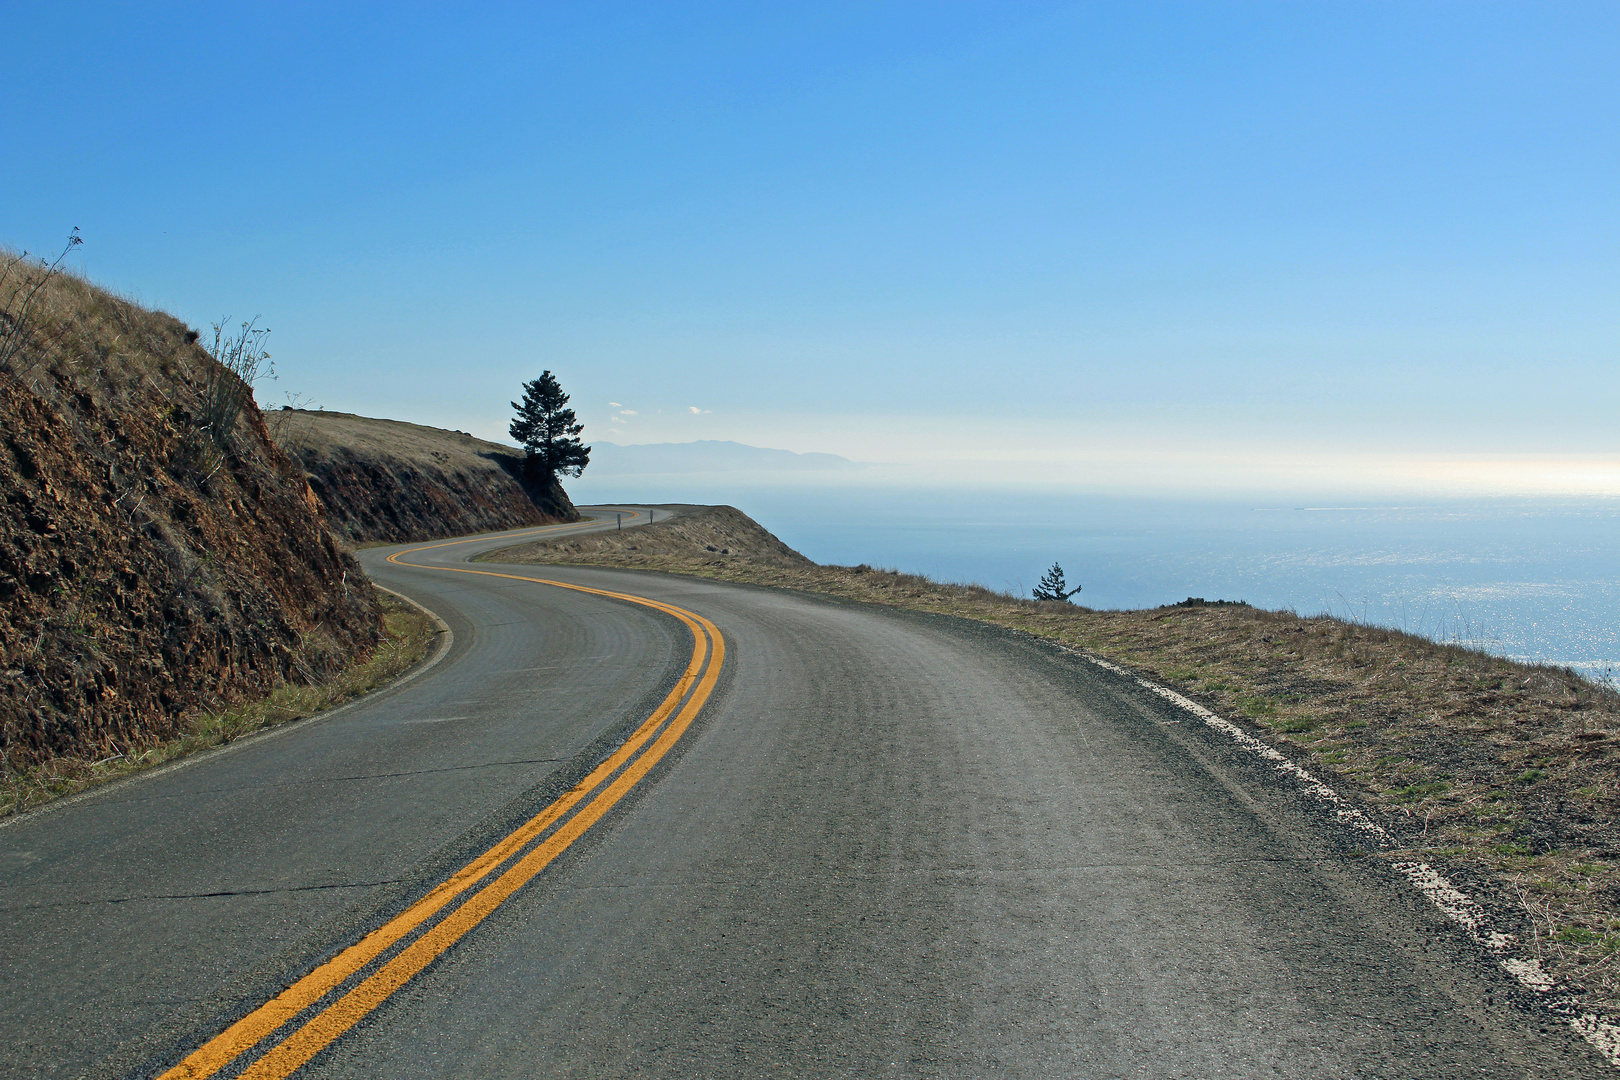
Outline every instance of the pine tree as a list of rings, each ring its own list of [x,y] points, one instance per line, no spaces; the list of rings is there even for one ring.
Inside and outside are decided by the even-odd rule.
[[[509,427],[510,435],[524,447],[528,454],[526,468],[531,475],[544,479],[553,478],[558,472],[575,477],[580,476],[588,463],[591,447],[582,445],[579,436],[583,430],[572,409],[566,407],[569,400],[550,371],[546,369],[538,379],[524,383],[523,401],[510,403],[518,414]]]
[[[1078,585],[1072,589],[1067,589],[1064,573],[1060,565],[1055,562],[1033,591],[1034,599],[1040,601],[1066,601],[1073,595],[1082,591],[1082,587]]]

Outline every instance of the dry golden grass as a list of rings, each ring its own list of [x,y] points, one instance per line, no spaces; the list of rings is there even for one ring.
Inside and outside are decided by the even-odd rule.
[[[384,686],[423,659],[436,633],[436,622],[420,609],[380,590],[377,597],[384,619],[384,639],[370,654],[333,676],[313,684],[284,684],[260,699],[230,704],[217,711],[201,712],[184,720],[185,731],[180,737],[157,742],[133,752],[97,761],[59,756],[24,770],[7,770],[0,778],[0,818],[221,745],[250,734],[316,715]]]
[[[778,539],[740,511],[730,506],[699,506],[672,504],[657,508],[675,512],[678,516],[649,527],[592,533],[524,545],[480,557],[480,561],[526,561],[532,558],[558,556],[574,563],[625,566],[651,566],[666,556],[745,560],[758,565],[790,567],[815,567],[814,563]]]
[[[505,476],[500,459],[522,460],[523,452],[513,447],[476,438],[470,434],[392,420],[363,417],[336,411],[312,411],[289,408],[271,408],[266,411],[265,420],[279,446],[313,462],[343,456],[369,460],[387,457],[420,469],[451,467]]]
[[[1565,670],[1526,665],[1387,629],[1234,604],[1177,606],[1141,611],[1094,611],[1065,603],[1037,603],[988,590],[871,568],[787,564],[689,551],[685,553],[563,551],[537,544],[493,554],[490,560],[628,566],[794,590],[963,617],[1035,634],[1122,663],[1251,727],[1347,794],[1406,823],[1409,853],[1485,884],[1499,904],[1519,910],[1529,944],[1550,971],[1579,989],[1594,1008],[1620,1008],[1620,697]]]
[[[12,371],[20,377],[30,378],[35,391],[52,393],[51,380],[42,377],[54,367],[86,377],[109,369],[141,377],[172,377],[178,364],[154,362],[153,358],[174,356],[178,342],[188,340],[186,326],[166,313],[149,311],[133,301],[68,272],[59,271],[39,290],[27,315],[28,328],[23,349],[12,360]],[[0,248],[0,261],[8,265],[16,281],[36,282],[44,272],[27,262],[11,263],[16,254]]]

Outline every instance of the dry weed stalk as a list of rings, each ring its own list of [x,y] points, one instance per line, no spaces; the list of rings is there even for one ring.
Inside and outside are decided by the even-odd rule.
[[[68,254],[83,243],[76,225],[70,233],[62,252],[51,262],[40,259],[37,265],[30,261],[26,251],[16,255],[0,254],[0,290],[7,290],[0,302],[0,370],[10,371],[25,345],[29,344],[37,331],[37,306],[41,292],[52,278],[58,275]],[[43,350],[34,353],[37,361]]]

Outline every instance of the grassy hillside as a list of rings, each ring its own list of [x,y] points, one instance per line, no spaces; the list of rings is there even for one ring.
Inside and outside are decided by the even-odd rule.
[[[379,639],[379,611],[360,566],[335,542],[300,468],[274,446],[245,385],[215,364],[186,325],[66,275],[49,279],[24,303],[43,272],[0,252],[0,328],[9,344],[0,367],[0,670],[0,768],[8,774],[46,760],[114,758],[180,734],[188,717],[289,684],[317,681],[372,651]]]
[[[814,563],[778,539],[734,507],[672,504],[658,507],[677,516],[653,526],[567,537],[505,549],[480,558],[484,561],[526,561],[537,559],[583,564],[662,568],[667,558],[720,564],[731,560],[780,567],[814,567]]]
[[[334,530],[349,542],[407,542],[575,520],[579,517],[563,488],[553,480],[542,484],[525,477],[523,451],[475,438],[465,433],[345,413],[283,409],[266,414],[272,438],[300,463]]]

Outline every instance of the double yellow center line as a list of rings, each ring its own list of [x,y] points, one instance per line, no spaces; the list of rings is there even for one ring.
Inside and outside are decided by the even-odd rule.
[[[391,563],[543,584],[637,604],[676,617],[692,631],[694,648],[689,662],[671,692],[618,749],[565,794],[411,905],[408,909],[341,952],[214,1037],[161,1076],[160,1080],[198,1080],[213,1076],[269,1039],[268,1047],[237,1074],[245,1080],[283,1080],[379,1006],[547,866],[622,799],[675,745],[706,703],[718,679],[725,653],[725,640],[711,621],[678,607],[648,598],[517,574],[400,562],[400,557],[433,547],[473,542],[461,540],[410,549],[388,557]]]

